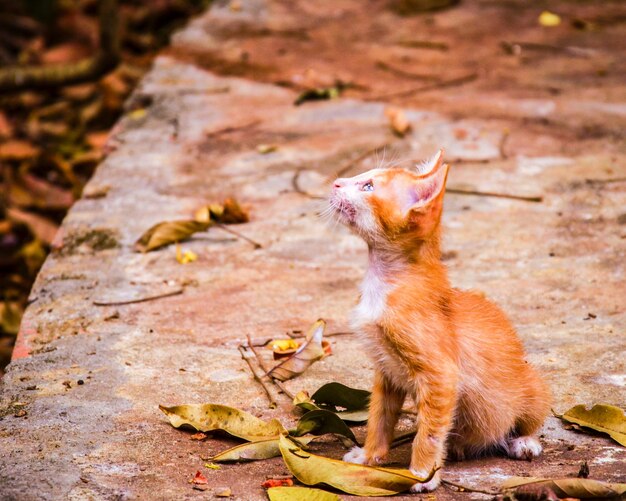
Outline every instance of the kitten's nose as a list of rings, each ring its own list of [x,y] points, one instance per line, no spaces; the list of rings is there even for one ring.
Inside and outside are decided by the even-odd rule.
[[[341,178],[339,178],[335,180],[333,185],[334,189],[338,189],[343,187],[345,184],[345,180]]]

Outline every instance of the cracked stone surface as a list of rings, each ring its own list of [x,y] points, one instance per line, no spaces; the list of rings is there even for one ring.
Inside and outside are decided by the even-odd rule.
[[[221,2],[180,32],[130,99],[128,112],[109,138],[109,154],[69,214],[32,291],[11,365],[0,387],[0,498],[10,500],[61,499],[204,499],[227,485],[238,500],[267,499],[260,485],[267,475],[287,473],[280,458],[207,470],[202,460],[235,443],[220,435],[199,443],[167,423],[157,406],[210,401],[243,408],[263,418],[278,417],[290,425],[298,419],[285,395],[276,395],[280,407],[272,411],[236,348],[249,335],[257,342],[300,332],[320,317],[327,319],[329,333],[345,332],[367,259],[364,244],[342,228],[329,227],[319,216],[330,181],[341,168],[352,174],[386,162],[419,160],[443,146],[452,164],[444,217],[444,257],[455,286],[480,290],[505,308],[526,344],[529,360],[538,366],[552,385],[555,411],[562,412],[577,403],[625,405],[624,271],[626,220],[624,125],[626,121],[623,21],[624,5],[608,2],[604,7],[555,1],[551,8],[563,15],[564,25],[549,30],[536,24],[539,9],[522,2],[466,2],[450,10],[408,17],[399,16],[383,2],[297,2],[249,0],[232,4]],[[476,488],[495,489],[510,475],[575,476],[582,461],[588,461],[592,478],[625,482],[626,450],[603,436],[572,432],[551,416],[540,433],[545,454],[533,463],[489,458],[447,464],[444,477]],[[173,246],[142,255],[132,251],[133,242],[149,227],[163,220],[191,218],[198,207],[232,194],[251,210],[251,221],[235,229],[263,245],[260,249],[215,227],[182,245],[198,255],[197,261],[183,266],[177,263]],[[285,386],[292,392],[312,390],[333,379],[360,388],[369,388],[373,368],[355,334],[328,337],[334,353]],[[292,105],[303,86],[324,86],[339,80],[351,84],[339,99]],[[404,139],[392,135],[384,112],[389,103],[404,109],[414,128]],[[94,302],[120,302],[181,289],[182,294],[134,304],[97,307]],[[592,32],[570,28],[571,18],[609,18]],[[459,194],[459,189],[541,198],[541,202]],[[193,490],[188,482],[196,470],[204,470],[212,487],[205,492]],[[317,453],[339,458],[345,449],[329,439],[313,447]],[[440,488],[435,496],[442,501],[486,496]],[[390,458],[397,465],[407,464],[410,446],[403,445]],[[500,42],[518,43],[521,53],[504,51]],[[276,144],[277,150],[263,155],[256,147]],[[269,366],[272,352],[260,349]],[[357,160],[377,146],[380,151]],[[423,40],[439,43],[424,49]]]

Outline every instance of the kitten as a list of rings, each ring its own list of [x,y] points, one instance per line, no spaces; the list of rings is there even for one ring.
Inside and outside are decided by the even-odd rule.
[[[413,171],[402,169],[374,169],[354,177],[335,181],[330,203],[336,217],[367,243],[369,250],[369,265],[361,287],[361,295],[353,320],[355,330],[364,335],[375,364],[374,384],[364,449],[355,447],[344,456],[345,461],[373,465],[382,462],[388,453],[398,416],[407,394],[416,401],[418,429],[412,448],[410,468],[415,475],[425,478],[433,468],[440,468],[446,456],[458,459],[490,451],[503,450],[512,458],[531,459],[541,453],[542,447],[533,435],[542,424],[550,408],[550,395],[546,384],[524,358],[524,349],[513,327],[500,309],[480,295],[452,288],[440,259],[440,224],[448,165],[443,163],[441,150],[436,156]],[[415,484],[411,490],[418,492],[434,490],[440,483],[439,470],[429,482]]]

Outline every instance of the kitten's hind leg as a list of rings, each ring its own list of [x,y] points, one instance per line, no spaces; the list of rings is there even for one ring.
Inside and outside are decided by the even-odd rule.
[[[370,399],[367,435],[364,448],[355,447],[345,454],[343,459],[348,462],[373,465],[381,463],[387,456],[392,439],[395,425],[406,396],[406,392],[395,387],[380,371],[376,371],[373,391]]]

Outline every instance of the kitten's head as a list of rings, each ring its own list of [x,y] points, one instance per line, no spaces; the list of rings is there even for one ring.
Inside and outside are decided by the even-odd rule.
[[[383,244],[406,243],[428,239],[438,227],[443,205],[443,198],[448,170],[448,165],[442,163],[443,149],[433,157],[410,171],[405,169],[374,169],[351,178],[340,178],[335,181],[330,199],[330,204],[337,218],[372,246]]]

